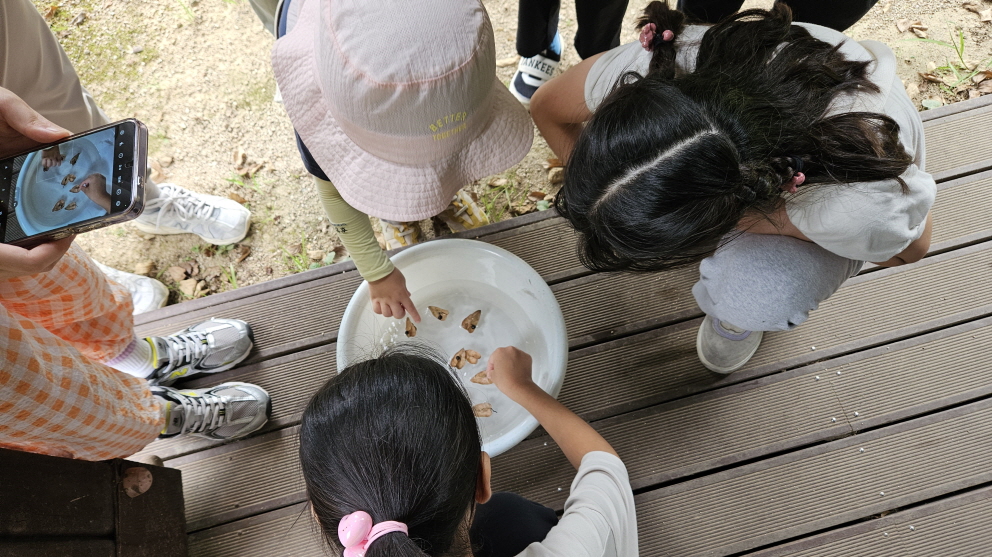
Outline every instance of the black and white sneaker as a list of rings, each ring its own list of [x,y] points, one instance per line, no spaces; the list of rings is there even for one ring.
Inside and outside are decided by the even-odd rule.
[[[153,359],[156,369],[148,379],[154,385],[169,386],[181,378],[207,373],[218,373],[232,368],[247,357],[252,347],[251,332],[250,326],[242,320],[222,318],[211,319],[165,337],[148,337],[147,341],[153,346]]]
[[[545,51],[532,57],[521,59],[518,65],[518,69],[511,81],[509,89],[514,96],[528,109],[532,97],[538,88],[552,78],[559,65],[561,53],[561,43],[560,36],[557,32],[551,44]]]
[[[228,440],[242,437],[260,429],[268,420],[271,409],[270,397],[264,389],[250,383],[228,382],[206,389],[195,389],[177,390],[169,387],[151,386],[152,393],[165,408],[166,425],[159,437],[171,437],[184,434],[192,434],[216,440]]]

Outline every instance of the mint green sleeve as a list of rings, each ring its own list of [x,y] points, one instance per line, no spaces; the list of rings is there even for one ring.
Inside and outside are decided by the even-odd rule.
[[[331,223],[354,261],[359,272],[363,278],[370,282],[384,278],[392,272],[394,267],[385,252],[380,246],[375,236],[369,217],[351,206],[344,200],[331,182],[315,178],[320,200]]]

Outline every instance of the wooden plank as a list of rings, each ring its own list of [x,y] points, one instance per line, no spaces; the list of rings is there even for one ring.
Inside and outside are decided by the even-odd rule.
[[[113,468],[102,462],[75,461],[51,456],[4,449],[0,449],[0,538],[31,536],[44,537],[105,537],[112,540],[115,530],[115,510],[114,493],[111,487],[115,479]]]
[[[116,532],[115,539],[118,557],[186,557],[188,553],[181,475],[179,471],[158,466],[145,465],[117,459],[111,462],[116,473],[117,481],[115,485],[106,486],[107,491],[114,491],[116,496]],[[125,490],[126,475],[140,472],[147,475],[150,484],[147,491],[136,495]]]
[[[975,175],[946,182],[940,185],[933,209],[933,232],[930,253],[937,253],[978,242],[992,240],[992,171],[986,171]]]
[[[71,540],[59,539],[12,540],[0,538],[0,557],[46,557],[61,556],[84,557],[121,557],[117,552],[114,542],[108,539],[75,539]]]
[[[574,351],[570,355],[568,371],[559,400],[587,419],[595,419],[648,406],[690,394],[738,382],[927,332],[992,313],[992,244],[988,242],[923,260],[912,265],[882,270],[852,279],[811,314],[809,321],[793,331],[767,333],[757,353],[743,369],[728,376],[719,376],[705,369],[696,357],[695,340],[699,319]]]
[[[992,395],[992,381],[985,372],[992,368],[992,317],[853,354],[596,422],[595,427],[613,444],[627,465],[634,490],[667,483],[704,472],[896,422]],[[494,461],[494,489],[515,492],[560,510],[575,472],[551,438],[543,437],[526,441]]]
[[[244,557],[250,555],[266,556],[289,555],[296,557],[326,557],[327,553],[315,531],[316,527],[306,504],[298,504],[227,524],[189,536],[190,557]]]
[[[988,528],[989,518],[992,514],[992,487],[983,487],[907,510],[895,512],[884,517],[841,528],[759,552],[747,554],[756,557],[850,557],[856,555],[869,555],[873,557],[900,557],[975,556],[986,555],[992,543],[992,529]]]
[[[939,182],[986,170],[992,168],[992,155],[988,147],[992,142],[992,103],[986,102],[977,108],[953,114],[934,120],[928,120],[924,125],[926,144],[926,171],[933,175]]]
[[[730,555],[805,535],[987,483],[992,477],[987,464],[992,457],[992,399],[983,401],[703,477],[636,496],[641,554],[656,556],[707,556]]]
[[[668,339],[634,337],[576,353],[576,359],[587,354],[590,360],[580,362],[573,360],[560,398],[566,405],[585,414],[613,412],[633,410],[636,403],[645,406],[761,376],[785,369],[919,334],[992,313],[992,302],[975,309],[979,302],[992,300],[992,280],[977,281],[967,289],[940,277],[974,277],[992,268],[992,245],[984,244],[946,254],[907,267],[886,270],[853,280],[825,304],[811,322],[794,331],[768,336],[765,344],[745,370],[716,380],[695,360],[693,323],[680,325],[673,331],[651,332]],[[302,500],[302,482],[296,471],[295,427],[236,444],[177,459],[169,463],[185,471],[188,525],[193,531]],[[245,494],[230,491],[224,486],[257,483],[257,478],[266,478],[265,484]],[[875,300],[873,307],[865,307],[864,300]],[[816,342],[817,351],[809,351],[810,342]]]

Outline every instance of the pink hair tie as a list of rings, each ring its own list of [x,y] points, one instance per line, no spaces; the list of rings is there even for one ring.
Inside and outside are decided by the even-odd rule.
[[[644,49],[648,51],[652,51],[653,42],[655,38],[657,30],[657,26],[653,23],[649,23],[642,28],[639,37],[639,41]],[[673,31],[667,29],[662,32],[661,37],[664,42],[671,42],[675,36]]]
[[[805,175],[801,172],[796,172],[789,181],[788,181],[781,186],[782,190],[789,193],[797,193],[797,187],[803,184],[805,180]]]
[[[370,514],[363,511],[356,511],[340,519],[338,530],[339,540],[345,548],[343,557],[364,557],[369,545],[383,535],[398,531],[408,535],[408,528],[404,523],[393,521],[385,521],[374,525]]]

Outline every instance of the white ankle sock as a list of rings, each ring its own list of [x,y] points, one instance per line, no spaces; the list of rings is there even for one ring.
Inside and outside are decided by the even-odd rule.
[[[149,343],[144,339],[135,337],[129,344],[121,354],[111,360],[105,362],[105,364],[117,370],[139,378],[147,378],[156,370],[152,361],[152,349]]]

